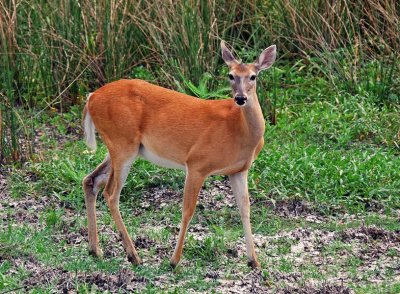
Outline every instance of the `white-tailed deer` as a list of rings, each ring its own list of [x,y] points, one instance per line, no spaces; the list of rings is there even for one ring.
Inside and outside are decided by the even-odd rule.
[[[104,196],[121,237],[129,261],[137,264],[142,263],[121,217],[119,206],[120,193],[132,164],[138,156],[164,167],[179,168],[186,170],[181,226],[175,250],[170,261],[172,266],[176,266],[180,260],[187,228],[195,210],[199,192],[207,176],[214,175],[228,175],[239,209],[243,224],[249,265],[253,267],[260,267],[255,253],[250,222],[250,212],[247,182],[248,170],[263,146],[265,123],[256,92],[256,77],[259,72],[270,67],[276,59],[276,48],[274,44],[263,51],[254,64],[243,64],[237,60],[221,41],[223,59],[229,67],[230,71],[228,75],[234,98],[222,100],[203,100],[151,84],[141,80],[119,80],[105,85],[90,95],[83,112],[83,121],[87,145],[93,149],[96,147],[95,128],[108,148],[108,154],[102,163],[83,180],[83,186],[88,217],[89,252],[97,257],[102,255],[98,242],[95,207],[95,203],[99,190],[105,185]]]

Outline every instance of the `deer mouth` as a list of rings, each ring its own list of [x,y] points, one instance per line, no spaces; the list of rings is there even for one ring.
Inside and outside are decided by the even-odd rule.
[[[243,106],[247,101],[247,97],[241,96],[236,96],[234,99],[237,105],[238,104],[239,106]]]

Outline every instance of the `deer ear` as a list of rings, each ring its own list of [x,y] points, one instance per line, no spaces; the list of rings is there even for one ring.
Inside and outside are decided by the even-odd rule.
[[[276,56],[276,45],[271,45],[262,52],[257,60],[256,59],[255,65],[257,70],[260,71],[267,69],[275,62]]]
[[[225,62],[228,66],[239,63],[236,59],[232,53],[226,46],[224,41],[221,41],[221,49],[222,57]]]

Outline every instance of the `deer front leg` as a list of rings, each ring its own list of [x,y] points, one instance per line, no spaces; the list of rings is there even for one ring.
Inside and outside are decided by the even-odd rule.
[[[250,203],[249,199],[247,179],[248,171],[245,171],[229,176],[232,188],[240,213],[242,220],[244,231],[246,244],[246,248],[248,260],[248,265],[254,268],[260,268],[254,248],[253,236],[252,236],[250,220]]]
[[[188,225],[195,211],[196,206],[199,193],[204,181],[205,177],[199,173],[192,171],[188,169],[185,183],[183,201],[182,216],[182,220],[179,234],[176,246],[174,252],[170,261],[171,266],[175,267],[179,262],[182,254],[185,237]]]

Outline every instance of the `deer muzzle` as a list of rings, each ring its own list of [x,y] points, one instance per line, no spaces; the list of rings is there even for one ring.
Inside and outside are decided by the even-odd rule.
[[[247,99],[247,97],[245,96],[238,96],[240,95],[236,96],[235,97],[234,99],[237,105],[238,104],[240,106],[244,105],[246,103]]]

